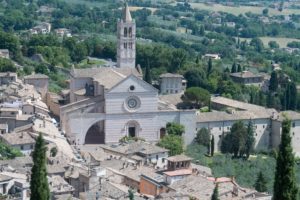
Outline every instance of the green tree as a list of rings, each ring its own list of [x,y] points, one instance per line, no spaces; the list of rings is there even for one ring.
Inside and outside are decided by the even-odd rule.
[[[218,189],[218,185],[217,183],[213,191],[213,193],[211,199],[212,200],[219,200],[219,194]]]
[[[271,74],[270,82],[269,86],[269,90],[273,92],[276,92],[278,88],[279,81],[278,80],[278,76],[276,71],[273,71]]]
[[[212,65],[212,60],[210,57],[208,61],[207,72],[207,78],[208,78],[212,71],[213,66]]]
[[[242,72],[242,68],[240,64],[238,64],[237,72]]]
[[[134,200],[134,193],[132,189],[129,189],[128,192],[128,196],[129,200]]]
[[[175,135],[180,136],[184,133],[185,129],[183,125],[176,123],[172,122],[168,122],[170,123],[167,123],[166,128],[167,134],[171,135]]]
[[[296,200],[298,191],[295,174],[295,159],[291,142],[290,130],[291,126],[291,121],[287,119],[285,119],[282,123],[282,128],[281,141],[277,157],[276,166],[275,178],[274,185],[274,189],[273,200]]]
[[[41,134],[41,132],[37,138],[35,146],[32,157],[33,159],[33,166],[31,172],[31,176],[30,185],[31,195],[30,200],[49,200],[50,198],[50,194],[48,182],[47,178],[46,157],[46,149],[45,142]]]
[[[297,97],[297,90],[296,86],[294,82],[291,82],[287,83],[287,84],[283,94],[282,101],[282,109],[285,110],[295,110],[297,106],[297,98],[294,97]]]
[[[247,130],[243,122],[241,121],[237,121],[239,122],[234,123],[231,129],[231,132],[225,135],[225,136],[222,141],[221,145],[221,149],[222,153],[231,153],[236,157],[240,156],[240,157],[244,155],[246,149],[247,131]]]
[[[0,72],[16,72],[17,70],[15,66],[12,62],[11,60],[3,58],[0,58]]]
[[[231,73],[236,73],[237,71],[237,67],[235,62],[234,62],[231,69]]]
[[[158,143],[158,146],[165,148],[169,150],[169,156],[178,155],[182,153],[183,153],[183,140],[181,136],[175,135],[167,135],[161,139]]]
[[[206,90],[202,88],[198,87],[191,87],[186,90],[183,97],[185,101],[189,102],[194,103],[199,106],[201,106],[208,105],[208,104],[210,100],[210,93]]]
[[[195,140],[197,143],[206,147],[209,148],[210,142],[210,134],[208,129],[206,128],[201,128],[197,133],[195,139]]]
[[[267,192],[267,182],[262,172],[260,171],[257,177],[256,181],[254,185],[255,189],[259,192]]]
[[[152,84],[152,80],[150,68],[148,65],[146,67],[144,79],[147,83]]]
[[[262,14],[266,16],[267,16],[269,11],[266,7],[264,10],[263,8]]]
[[[210,144],[211,142],[210,146],[211,150],[210,149],[211,156],[214,156],[215,147],[214,136],[213,134],[212,137]]]
[[[247,158],[249,158],[251,152],[253,151],[255,142],[254,132],[252,120],[250,120],[247,126],[247,135],[245,147],[245,153]]]
[[[279,48],[279,44],[275,41],[270,41],[269,40],[268,45],[271,49],[275,49]]]
[[[253,38],[250,42],[250,46],[253,46],[257,52],[261,52],[262,51],[264,46],[263,47],[263,43],[261,39],[257,38]]]

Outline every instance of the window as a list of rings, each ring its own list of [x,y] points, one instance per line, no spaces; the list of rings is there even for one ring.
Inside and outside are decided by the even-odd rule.
[[[130,26],[128,33],[129,31],[129,36],[131,39],[132,35],[132,28]]]
[[[131,92],[132,91],[136,89],[135,88],[132,84],[130,87]]]
[[[127,49],[127,43],[124,43],[124,49]]]
[[[127,28],[124,28],[124,37],[127,37]]]
[[[158,160],[159,156],[157,154],[156,156],[156,160]]]
[[[263,125],[263,128],[265,128],[265,125]]]
[[[162,158],[162,162],[164,163],[165,162],[165,158]]]
[[[132,49],[132,42],[130,42],[129,45],[129,49]]]
[[[24,150],[24,146],[22,145],[20,146],[21,150]]]
[[[221,131],[221,127],[219,127],[220,132]]]
[[[178,90],[175,90],[175,93],[178,93]]]
[[[292,126],[295,127],[295,122],[293,122]]]

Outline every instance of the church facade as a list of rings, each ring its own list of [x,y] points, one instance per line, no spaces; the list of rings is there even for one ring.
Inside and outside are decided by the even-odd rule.
[[[179,110],[174,106],[164,102],[159,99],[159,91],[151,85],[142,80],[142,73],[141,69],[136,67],[135,58],[136,54],[135,23],[132,19],[127,4],[123,10],[123,17],[118,22],[117,36],[118,40],[117,51],[117,67],[106,67],[83,69],[72,69],[70,83],[70,104],[61,107],[61,125],[70,140],[72,144],[93,144],[116,143],[125,136],[138,137],[142,138],[150,142],[156,142],[166,134],[166,123],[173,122],[179,123],[185,126],[185,139],[188,144],[194,139],[196,124],[195,111],[191,110]]]

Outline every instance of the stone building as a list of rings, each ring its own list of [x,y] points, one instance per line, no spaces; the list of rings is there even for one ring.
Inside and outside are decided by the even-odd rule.
[[[48,91],[49,81],[49,77],[47,75],[41,74],[34,74],[26,76],[25,75],[24,80],[25,84],[29,84],[34,86],[36,90],[40,93],[43,100],[46,100],[46,95]]]
[[[178,110],[175,106],[170,106],[159,99],[158,90],[151,85],[142,80],[142,74],[139,68],[135,68],[135,24],[130,15],[128,6],[124,6],[123,17],[118,24],[118,62],[117,67],[105,67],[85,69],[72,69],[70,81],[70,104],[61,107],[60,116],[62,127],[73,144],[106,143],[117,143],[123,136],[141,137],[150,142],[155,142],[165,135],[165,130],[167,122],[175,122],[183,124],[185,128],[186,143],[192,142],[195,132],[195,111],[189,110]],[[128,45],[126,50],[124,50],[124,44]],[[124,38],[127,33],[128,39]],[[120,29],[125,32],[120,33]]]
[[[178,74],[175,74],[167,73],[166,74],[162,74],[160,77],[160,93],[163,94],[175,94],[184,92],[186,88],[186,81],[182,75]]]
[[[8,49],[0,49],[0,58],[4,58],[9,59],[10,58],[9,51]]]

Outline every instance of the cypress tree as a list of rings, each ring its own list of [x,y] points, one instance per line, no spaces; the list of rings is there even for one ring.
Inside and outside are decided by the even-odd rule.
[[[291,145],[291,137],[290,135],[291,121],[287,119],[285,119],[282,123],[282,127],[281,142],[279,147],[279,151],[277,156],[276,167],[274,186],[274,189],[273,200],[296,200],[298,191],[297,186],[295,174],[295,160],[293,152],[293,149]]]
[[[242,72],[242,68],[240,64],[238,64],[237,72]]]
[[[213,59],[209,58],[207,72],[207,76],[208,78],[211,73],[212,71],[212,60]]]
[[[278,80],[278,78],[276,70],[275,72],[274,70],[271,74],[270,82],[269,86],[269,90],[273,92],[276,92],[278,88],[278,83],[279,85]]]
[[[231,69],[231,73],[236,73],[237,71],[236,63],[234,62]]]
[[[30,200],[49,200],[50,198],[50,192],[47,178],[46,157],[46,149],[45,142],[41,134],[41,132],[37,138],[35,146],[32,157],[33,159],[33,166],[31,172],[31,176],[30,185],[31,195]]]
[[[134,200],[134,193],[132,189],[129,189],[128,192],[128,196],[129,200]]]
[[[198,65],[200,62],[199,57],[198,55],[195,61],[196,64]]]
[[[212,200],[219,200],[218,186],[218,184],[216,184],[216,185],[213,192],[211,199]]]
[[[144,80],[145,80],[147,83],[152,84],[152,79],[150,69],[151,68],[147,65],[146,67]]]
[[[266,192],[267,190],[267,181],[265,179],[265,177],[264,177],[262,172],[260,171],[258,175],[254,186],[257,191],[260,192]]]
[[[210,146],[211,150],[211,156],[214,156],[214,150],[215,146],[214,139],[214,135],[212,135],[211,144]]]
[[[255,142],[254,132],[253,127],[252,120],[250,120],[247,127],[247,136],[246,140],[245,149],[246,157],[249,158],[250,154],[253,150]]]

